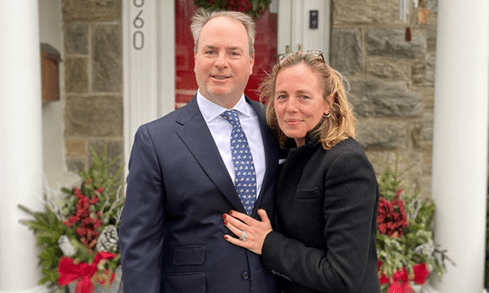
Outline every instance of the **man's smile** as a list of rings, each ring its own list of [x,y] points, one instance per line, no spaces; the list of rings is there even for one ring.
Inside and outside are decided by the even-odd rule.
[[[224,80],[230,78],[230,76],[228,75],[211,75],[212,78],[219,80]]]

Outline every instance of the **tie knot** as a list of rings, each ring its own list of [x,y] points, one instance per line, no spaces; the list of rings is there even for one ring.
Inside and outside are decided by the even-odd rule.
[[[240,123],[237,110],[233,109],[234,110],[227,110],[221,114],[221,118],[222,117],[234,126],[239,126],[240,124]]]

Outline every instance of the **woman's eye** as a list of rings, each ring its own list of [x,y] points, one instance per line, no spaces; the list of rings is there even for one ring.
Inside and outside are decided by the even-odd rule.
[[[276,98],[277,100],[282,99],[286,98],[285,97],[285,95],[278,95]]]

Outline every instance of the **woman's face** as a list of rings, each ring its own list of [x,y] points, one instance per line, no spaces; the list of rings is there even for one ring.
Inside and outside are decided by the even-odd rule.
[[[323,91],[321,85],[321,77],[319,73],[312,70],[308,65],[302,63],[297,65],[280,70],[276,78],[274,102],[275,111],[280,129],[288,137],[295,139],[297,146],[301,146],[305,144],[305,137],[308,131],[312,130],[319,122],[324,114],[329,114],[329,107],[323,96]]]

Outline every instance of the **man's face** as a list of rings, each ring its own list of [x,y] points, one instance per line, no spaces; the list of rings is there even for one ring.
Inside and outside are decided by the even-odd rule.
[[[227,108],[234,106],[241,96],[248,81],[249,77],[252,73],[254,61],[254,55],[250,57],[247,32],[244,26],[238,21],[225,17],[216,17],[207,22],[201,31],[196,55],[195,56],[195,65],[194,70],[201,94],[207,99]]]

